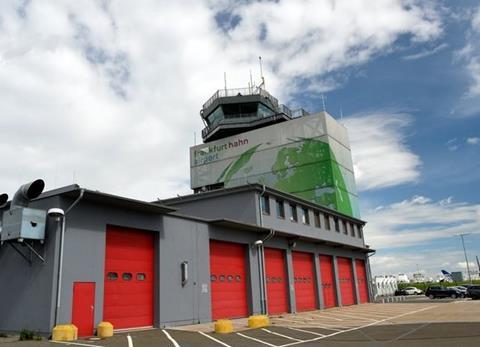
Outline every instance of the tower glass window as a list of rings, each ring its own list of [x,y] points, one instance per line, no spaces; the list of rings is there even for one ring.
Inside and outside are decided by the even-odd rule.
[[[320,213],[317,211],[315,211],[314,214],[314,223],[315,227],[320,228],[321,228]]]
[[[275,114],[273,111],[262,104],[259,104],[258,107],[258,118],[266,118],[271,116]]]
[[[270,214],[270,200],[268,195],[263,195],[261,198],[261,205],[262,213],[268,215]]]
[[[214,127],[224,118],[223,116],[223,112],[221,107],[219,107],[206,118],[208,126],[213,127]]]
[[[309,225],[310,223],[309,216],[309,212],[308,208],[304,207],[302,207],[302,220],[303,224]]]
[[[276,202],[276,207],[277,217],[282,219],[285,218],[285,214],[284,201],[282,200],[277,199]]]
[[[297,210],[297,206],[294,204],[290,204],[290,220],[293,222],[297,222],[298,220]]]

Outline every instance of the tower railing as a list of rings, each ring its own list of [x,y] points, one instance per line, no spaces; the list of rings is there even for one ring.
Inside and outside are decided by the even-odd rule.
[[[213,104],[215,100],[224,97],[244,96],[255,95],[260,95],[270,100],[274,107],[278,107],[278,100],[265,90],[259,87],[255,86],[254,87],[246,88],[222,89],[217,90],[202,106],[203,110],[204,110]]]

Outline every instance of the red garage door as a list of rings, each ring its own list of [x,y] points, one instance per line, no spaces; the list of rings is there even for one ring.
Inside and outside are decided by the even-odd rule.
[[[104,307],[103,320],[112,323],[115,329],[151,326],[153,325],[154,242],[154,233],[118,227],[108,226],[106,236],[105,282],[104,289]]]
[[[343,306],[352,305],[355,303],[354,296],[354,286],[352,272],[352,266],[351,259],[347,258],[339,257],[338,256],[337,261],[339,276],[340,287],[341,291],[342,303]]]
[[[356,268],[357,280],[358,284],[359,294],[360,303],[364,303],[368,302],[368,288],[366,270],[365,264],[364,260],[359,260],[358,258],[355,262]]]
[[[320,267],[322,282],[322,288],[324,304],[324,308],[328,308],[336,306],[336,302],[335,291],[336,293],[335,284],[335,280],[333,270],[333,257],[325,255],[320,255],[319,260],[320,258]]]
[[[212,309],[212,316],[213,320],[224,318],[236,318],[248,316],[247,296],[245,247],[240,244],[210,240],[210,261],[211,283]]]
[[[266,275],[267,289],[268,311],[269,314],[276,314],[288,312],[288,300],[287,287],[288,283],[286,271],[285,256],[285,252],[282,250],[269,248],[265,248],[265,261]]]
[[[314,258],[312,254],[300,252],[292,252],[295,289],[296,307],[298,312],[303,311],[314,310],[317,308],[317,304],[315,284],[314,263]]]

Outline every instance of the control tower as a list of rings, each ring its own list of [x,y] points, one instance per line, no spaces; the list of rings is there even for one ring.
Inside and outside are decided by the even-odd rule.
[[[325,112],[310,114],[302,109],[292,111],[260,86],[241,89],[220,89],[204,104],[200,113],[206,127],[201,132],[204,143],[190,148],[191,186],[195,193],[211,190],[257,183],[294,195],[354,217],[359,217],[358,200],[353,170],[353,165],[346,128]]]
[[[204,104],[200,112],[202,119],[206,125],[202,132],[202,136],[204,143],[234,135],[247,131],[287,121],[299,116],[308,114],[305,110],[301,109],[292,111],[283,104],[279,104],[278,100],[265,90],[260,87],[255,87],[232,89],[220,89]]]

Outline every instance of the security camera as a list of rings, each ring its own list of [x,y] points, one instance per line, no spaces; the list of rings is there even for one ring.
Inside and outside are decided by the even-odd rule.
[[[47,213],[49,217],[56,218],[60,218],[64,216],[65,214],[63,209],[57,208],[50,208]]]

